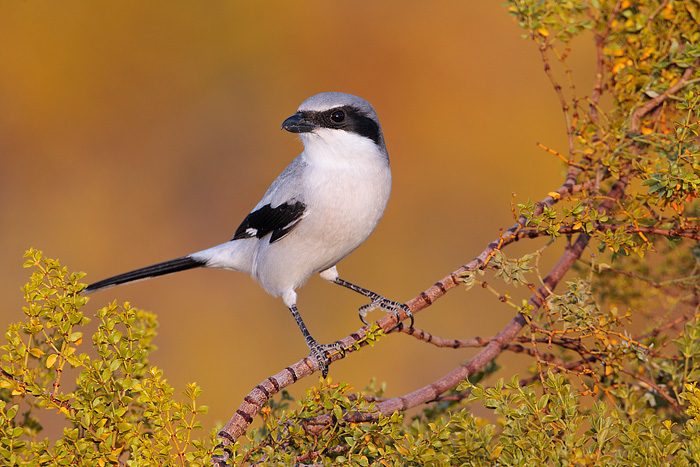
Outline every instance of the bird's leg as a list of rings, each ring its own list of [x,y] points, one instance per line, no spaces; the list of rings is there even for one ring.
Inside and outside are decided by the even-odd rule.
[[[326,352],[333,352],[342,351],[342,348],[339,343],[325,344],[319,344],[311,335],[301,317],[295,304],[288,307],[292,314],[300,329],[311,352],[311,356],[315,358],[318,364],[324,378],[327,377],[330,360],[326,354]]]
[[[370,303],[359,308],[359,317],[364,324],[370,324],[365,320],[367,313],[377,308],[393,314],[397,318],[397,323],[400,322],[399,308],[403,310],[410,319],[410,327],[413,327],[414,321],[413,315],[409,307],[402,303],[390,300],[377,293],[349,282],[339,277],[335,266],[332,267],[319,273],[323,279],[342,286],[354,291],[370,299]]]

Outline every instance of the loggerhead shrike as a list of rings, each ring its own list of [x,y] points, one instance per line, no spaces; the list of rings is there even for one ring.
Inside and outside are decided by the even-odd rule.
[[[271,185],[260,201],[245,218],[230,241],[196,253],[119,275],[91,284],[84,291],[88,293],[115,286],[198,267],[220,268],[245,272],[255,278],[270,295],[280,296],[291,312],[323,374],[327,376],[329,360],[325,351],[340,350],[336,344],[320,345],[309,333],[296,307],[296,289],[304,284],[311,275],[318,273],[326,281],[341,285],[369,298],[372,302],[359,308],[360,318],[366,325],[365,316],[371,309],[379,308],[397,315],[400,307],[413,320],[410,310],[405,304],[391,301],[378,294],[339,278],[335,265],[363,243],[374,230],[383,214],[390,195],[391,177],[388,155],[380,124],[372,105],[357,96],[334,91],[313,96],[302,103],[297,112],[283,122],[282,129],[300,134],[305,149]]]

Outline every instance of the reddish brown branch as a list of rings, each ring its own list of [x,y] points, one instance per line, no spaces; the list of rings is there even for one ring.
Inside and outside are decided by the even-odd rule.
[[[679,316],[679,317],[660,326],[651,330],[648,332],[635,337],[634,339],[638,341],[646,338],[655,337],[665,330],[673,328],[678,325],[686,323],[690,318],[687,316]],[[668,356],[664,358],[669,358]]]
[[[580,345],[576,346],[576,341],[568,339],[556,340],[538,338],[533,340],[538,343],[549,343],[580,352],[582,359],[567,363],[549,354],[537,354],[543,356],[553,373],[578,371],[600,360],[598,356],[582,349]],[[651,387],[674,408],[678,410],[678,404],[676,400],[656,384],[641,376],[626,370],[621,371]],[[688,320],[687,316],[681,316],[646,333],[632,338],[636,341],[646,338],[656,336],[665,330],[676,326]],[[438,396],[434,401],[459,401],[469,396],[470,390],[463,393]],[[537,374],[519,381],[520,386],[526,386],[540,379],[541,375]],[[517,346],[533,357],[535,353],[530,349],[526,349],[522,345],[510,344],[504,350],[518,351]],[[517,337],[513,340],[524,343],[534,341],[525,337]],[[664,359],[675,360],[679,357],[663,356]],[[491,339],[479,339],[484,342]],[[380,401],[387,399],[375,399]]]
[[[348,446],[335,446],[319,451],[314,451],[308,452],[302,455],[295,458],[295,463],[300,463],[303,461],[314,460],[322,455],[329,454],[335,454],[344,452],[348,450]],[[307,466],[310,464],[303,464]],[[322,463],[318,465],[323,465]]]
[[[462,381],[469,375],[481,370],[507,346],[527,323],[523,315],[517,314],[510,323],[471,360],[437,381],[403,397],[392,398],[377,404],[377,412],[370,414],[347,413],[343,420],[352,421],[362,421],[376,419],[380,413],[389,414],[433,400]],[[220,448],[224,449],[225,455],[212,457],[215,464],[224,465],[229,455],[228,446],[243,434],[263,405],[280,390],[317,370],[317,361],[305,358],[299,362],[266,379],[248,394],[235,414],[219,434],[221,441]],[[414,315],[434,302],[459,284],[459,276],[466,272],[473,271],[487,263],[495,251],[517,240],[519,233],[526,224],[525,216],[519,216],[517,223],[484,249],[478,257],[454,271],[407,303]],[[530,299],[529,303],[535,310],[542,306],[544,301],[582,253],[591,238],[582,232],[573,244],[567,248],[557,264],[545,278],[544,283]],[[631,131],[638,131],[641,118],[665,100],[668,96],[682,88],[694,71],[697,62],[684,73],[679,81],[665,92],[638,108],[632,115],[630,126]],[[565,182],[556,192],[555,196],[548,196],[536,206],[534,215],[539,215],[545,207],[550,207],[563,197],[571,195],[577,186],[575,181],[582,170],[575,166],[569,166]],[[625,175],[615,183],[598,209],[601,213],[608,212],[617,200],[621,198],[627,185],[627,179]],[[354,352],[353,344],[361,344],[366,334],[367,326],[338,342],[346,349],[345,354]],[[398,323],[393,315],[387,315],[376,322],[386,332]],[[330,415],[316,419],[317,432],[322,430],[330,419]],[[330,356],[331,362],[340,359],[345,355],[335,354]],[[401,312],[400,320],[406,320],[406,314]]]
[[[318,369],[316,361],[307,357],[265,380],[253,389],[246,397],[231,419],[218,434],[221,441],[220,447],[226,453],[222,456],[213,456],[214,464],[224,465],[230,453],[226,451],[245,431],[265,403],[282,389],[294,383],[299,379],[310,375]],[[522,229],[527,220],[524,216],[520,216],[517,223],[501,235],[498,240],[491,242],[475,259],[452,272],[406,304],[414,315],[430,305],[460,283],[460,275],[466,272],[473,271],[485,264],[496,249],[517,241],[517,231]],[[524,324],[524,318],[519,316],[493,340],[499,344],[491,343],[476,356],[481,358],[471,364],[471,368],[477,368],[489,354],[496,353],[516,335]],[[535,207],[534,215],[540,215],[545,207],[550,207],[560,199],[573,194],[576,189],[576,178],[580,172],[579,168],[569,167],[565,182],[556,192],[555,196],[548,196]],[[364,345],[363,340],[367,334],[368,327],[366,326],[338,342],[346,349],[345,354],[334,354],[329,357],[331,361],[338,360],[353,352],[355,344]],[[395,317],[389,314],[375,322],[385,331],[389,331],[397,325]],[[443,380],[443,392],[451,387]],[[404,320],[408,317],[401,312],[400,320]],[[488,354],[482,353],[488,349]]]
[[[502,349],[514,353],[523,353],[548,362],[555,362],[559,359],[553,354],[540,352],[522,345],[525,343],[533,344],[542,343],[549,345],[554,345],[581,353],[582,351],[580,342],[567,339],[538,338],[516,337],[512,340],[519,343],[515,344],[508,344]],[[475,348],[484,347],[490,343],[495,337],[484,338],[478,337],[467,339],[444,339],[422,330],[415,328],[410,328],[401,322],[396,329],[413,337],[441,348]]]
[[[405,396],[389,399],[377,405],[377,411],[385,415],[391,414],[395,411],[404,411],[410,408],[433,400],[465,379],[486,367],[520,331],[527,323],[526,319],[522,314],[517,314],[506,327],[473,358],[436,382]],[[567,248],[557,264],[544,279],[544,284],[533,294],[528,302],[532,306],[533,311],[539,309],[555,287],[580,256],[588,243],[590,237],[585,234],[580,234],[575,242]],[[624,178],[615,183],[611,189],[605,202],[599,207],[599,211],[604,212],[608,211],[623,194],[628,181]],[[345,416],[344,421],[360,422],[372,420],[378,417],[379,413],[362,414],[352,413]],[[322,416],[317,419],[320,428],[326,422],[330,420],[330,416]]]
[[[573,158],[574,150],[573,128],[571,124],[569,113],[570,107],[565,97],[561,86],[555,78],[552,72],[547,53],[547,50],[552,47],[550,43],[546,42],[539,46],[540,51],[545,73],[550,81],[559,100],[562,112],[564,114],[569,151],[569,159]]]
[[[651,388],[662,398],[667,401],[672,408],[678,413],[682,412],[680,407],[677,401],[659,386],[650,380],[637,373],[632,372],[623,368],[619,370],[619,371],[628,375],[636,379],[645,384]]]
[[[495,338],[483,338],[477,337],[469,339],[444,339],[420,329],[406,326],[400,322],[396,329],[411,336],[440,348],[467,348],[484,347]],[[502,349],[515,353],[524,353],[530,356],[536,356],[547,361],[554,361],[558,358],[552,354],[537,352],[520,344],[509,344]],[[526,339],[524,340],[516,338],[515,340],[531,343],[537,341],[532,339]]]
[[[554,367],[550,368],[553,373],[567,372],[572,371],[576,371],[591,363],[598,361],[598,357],[592,355],[584,358],[580,360],[568,363],[561,365],[557,364]],[[540,375],[534,375],[528,378],[524,378],[519,381],[519,385],[522,387],[530,384],[540,379]]]
[[[272,396],[301,378],[310,375],[318,369],[316,361],[307,357],[293,365],[270,377],[257,386],[245,397],[243,402],[232,418],[218,434],[221,441],[219,447],[225,450],[225,456],[214,456],[213,460],[216,464],[223,465],[229,456],[228,446],[244,433],[262,407]],[[436,382],[404,397],[389,399],[377,405],[378,412],[372,416],[377,417],[379,413],[390,413],[403,407],[411,407],[431,400],[462,381],[466,376],[482,369],[515,337],[526,323],[524,316],[517,315],[490,343],[471,360]],[[475,270],[486,263],[494,251],[517,240],[517,234],[527,222],[524,216],[519,216],[518,222],[486,247],[478,257],[448,275],[407,303],[414,315],[431,304],[459,284],[460,274]],[[569,247],[556,267],[545,279],[545,283],[529,301],[536,308],[540,307],[552,288],[580,255],[588,241],[588,235],[581,234],[575,244]],[[576,186],[576,179],[581,170],[570,165],[564,184],[556,191],[556,195],[547,197],[535,207],[534,215],[539,215],[545,207],[550,207],[563,197],[571,195]],[[367,326],[338,342],[346,349],[345,355],[335,354],[330,356],[331,361],[337,360],[354,351],[355,344],[364,345],[363,340],[366,336]],[[603,204],[611,203],[622,195],[626,182],[617,182],[610,191],[609,198]],[[383,330],[388,331],[397,325],[396,319],[392,314],[388,314],[376,322]],[[400,320],[404,320],[408,317],[401,312]],[[325,426],[324,420],[319,419],[319,426]],[[363,415],[362,419],[370,419]],[[623,187],[616,188],[622,183]]]
[[[400,322],[396,329],[396,330],[407,334],[418,339],[431,344],[437,347],[446,348],[452,348],[483,347],[494,338],[486,338],[486,339],[478,337],[467,339],[446,339],[438,337],[421,329],[407,326]]]
[[[630,126],[630,130],[635,132],[640,131],[641,119],[654,109],[660,105],[670,96],[674,94],[684,87],[695,71],[696,68],[700,62],[700,58],[693,63],[693,65],[687,68],[676,83],[668,88],[666,91],[651,99],[643,105],[636,109],[631,116]]]
[[[605,42],[610,32],[611,26],[619,11],[621,4],[621,0],[618,0],[612,10],[609,18],[603,31],[594,35],[596,46],[596,73],[593,90],[591,97],[591,103],[589,112],[591,119],[594,123],[598,123],[598,105],[603,92],[604,64],[605,64],[604,51]]]
[[[629,233],[635,233],[652,234],[675,238],[682,237],[696,240],[700,240],[700,226],[681,228],[677,228],[663,229],[655,227],[645,227],[623,226],[612,224],[602,224],[598,223],[593,225],[593,229],[597,231],[606,231],[622,229]],[[517,238],[532,238],[549,235],[549,233],[543,230],[531,229],[522,229],[517,234]],[[563,225],[557,229],[557,233],[565,235],[570,234],[580,233],[582,229],[576,229],[571,225]]]
[[[484,369],[517,335],[527,323],[526,317],[518,313],[495,338],[488,343],[479,353],[466,363],[457,368],[442,378],[414,392],[404,396],[389,399],[376,405],[377,411],[372,413],[347,413],[343,420],[349,422],[358,422],[376,420],[381,414],[388,415],[396,411],[403,411],[421,404],[432,401],[470,376]],[[589,241],[590,237],[585,234],[580,234],[575,242],[567,247],[564,253],[555,266],[544,279],[543,284],[531,297],[528,302],[534,312],[540,308],[564,275],[573,265],[583,252]],[[627,183],[627,178],[621,178],[611,188],[607,198],[597,209],[602,213],[607,212],[624,193]],[[324,415],[316,418],[312,433],[323,430],[331,420],[331,415]]]
[[[611,268],[604,268],[606,269],[601,269],[600,273],[611,273],[623,275],[642,281],[650,285],[655,288],[659,288],[675,286],[691,280],[689,279],[697,278],[697,275],[671,280],[659,282],[660,281],[655,281],[633,271],[628,271]]]
[[[518,313],[505,328],[475,356],[471,360],[457,368],[447,375],[433,383],[405,396],[390,399],[377,405],[377,410],[387,416],[395,411],[404,411],[412,407],[431,401],[477,372],[483,370],[521,330],[527,323],[526,317]],[[530,299],[528,303],[535,309],[540,308],[551,291],[559,282],[563,276],[580,256],[588,242],[589,238],[586,234],[581,234],[575,243],[567,248],[557,264],[544,280],[544,284]],[[371,420],[378,417],[377,413],[370,414],[348,414],[345,420],[355,422]]]
[[[53,404],[59,409],[63,409],[72,416],[76,416],[78,413],[78,409],[74,408],[68,400],[62,400],[57,397],[54,392],[50,393],[43,389],[43,395],[47,398],[49,402]],[[0,369],[0,375],[7,380],[12,382],[24,392],[28,392],[28,385],[23,381],[3,369]],[[37,396],[39,395],[35,394],[33,395]]]
[[[389,399],[378,404],[377,411],[371,414],[346,414],[345,421],[365,421],[376,419],[380,414],[390,414],[398,410],[404,410],[433,400],[462,381],[468,376],[480,371],[510,343],[527,323],[524,316],[517,314],[510,323],[471,360],[437,381],[406,396]],[[243,434],[266,401],[283,388],[312,373],[318,369],[315,360],[305,358],[299,362],[268,378],[247,395],[236,413],[219,434],[221,441],[220,448],[224,449],[225,455],[212,457],[216,464],[223,465],[229,456],[228,446]],[[522,215],[516,224],[500,236],[499,240],[490,243],[477,258],[448,275],[415,298],[407,303],[414,315],[432,304],[449,290],[459,285],[459,274],[475,270],[485,264],[495,250],[515,241],[526,220]],[[590,238],[587,234],[580,234],[576,241],[567,248],[557,264],[545,278],[544,283],[530,299],[529,303],[535,310],[542,306],[546,298],[582,253]],[[553,205],[557,199],[570,194],[580,169],[569,167],[565,184],[557,190],[558,196],[549,196],[535,208],[535,215],[541,213],[544,207]],[[599,212],[607,212],[622,195],[628,181],[624,178],[615,183],[608,194],[607,198],[599,207]],[[367,326],[340,341],[347,354],[351,353],[355,344],[363,345],[361,340],[366,336]],[[331,416],[320,416],[308,427],[309,431],[321,431],[327,426]],[[389,314],[376,322],[387,332],[397,324],[394,316]],[[330,356],[331,361],[342,359],[345,355],[335,354]],[[407,318],[403,313],[401,319]]]

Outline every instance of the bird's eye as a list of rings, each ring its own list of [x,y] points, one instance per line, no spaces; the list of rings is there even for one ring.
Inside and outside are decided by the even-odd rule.
[[[337,110],[332,113],[330,117],[333,122],[339,123],[345,120],[345,113],[341,110]]]

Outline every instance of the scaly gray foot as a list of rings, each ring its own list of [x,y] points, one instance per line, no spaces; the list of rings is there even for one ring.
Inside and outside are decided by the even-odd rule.
[[[367,313],[378,308],[394,315],[397,319],[397,323],[400,322],[400,315],[398,311],[399,308],[403,310],[410,319],[410,327],[413,327],[414,322],[414,318],[413,314],[408,306],[399,302],[389,300],[383,297],[379,297],[370,303],[359,308],[359,317],[364,324],[370,324],[365,320]]]
[[[315,341],[308,344],[311,351],[310,356],[316,360],[324,378],[327,377],[328,371],[328,367],[330,363],[330,359],[327,355],[327,353],[343,352],[341,344],[337,342],[329,344],[319,344]]]

